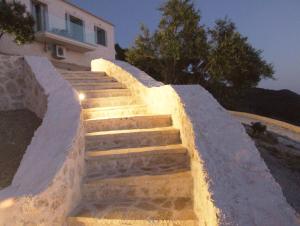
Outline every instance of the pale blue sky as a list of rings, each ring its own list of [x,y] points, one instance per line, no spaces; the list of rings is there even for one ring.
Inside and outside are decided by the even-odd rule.
[[[202,17],[202,22],[208,26],[212,26],[215,19],[227,16],[233,20],[242,34],[248,37],[252,45],[263,50],[265,59],[269,62],[273,63],[276,71],[275,76],[277,80],[274,81],[270,80],[262,81],[260,86],[272,89],[290,89],[300,94],[300,0],[195,0],[196,6],[200,9]],[[116,42],[120,43],[122,47],[127,47],[133,44],[135,38],[139,32],[139,27],[141,23],[146,24],[151,30],[155,29],[160,18],[160,13],[156,10],[164,0],[103,0],[99,1],[91,0],[71,0],[76,4],[112,22],[116,27]]]

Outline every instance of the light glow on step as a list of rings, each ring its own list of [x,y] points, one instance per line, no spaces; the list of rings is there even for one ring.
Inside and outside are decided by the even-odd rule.
[[[83,93],[79,93],[78,97],[79,95],[79,100],[82,101],[86,98],[85,94]]]
[[[0,205],[0,209],[5,209],[10,207],[13,206],[14,202],[15,201],[11,198],[9,199],[7,199],[1,202]]]

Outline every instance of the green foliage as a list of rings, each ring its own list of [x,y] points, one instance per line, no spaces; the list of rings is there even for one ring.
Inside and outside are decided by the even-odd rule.
[[[159,10],[162,12],[162,17],[158,29],[151,35],[149,31],[143,24],[141,28],[142,34],[137,37],[134,47],[131,48],[127,54],[127,60],[131,63],[141,68],[150,74],[155,73],[155,77],[167,83],[181,83],[183,79],[189,76],[194,79],[200,72],[203,66],[204,58],[207,54],[208,48],[204,28],[199,25],[201,17],[199,11],[195,10],[193,3],[189,0],[171,0],[161,6]]]
[[[117,60],[126,61],[126,57],[125,53],[129,50],[127,49],[123,49],[119,44],[115,44],[115,46],[116,56],[115,56]]]
[[[263,60],[261,55],[262,51],[254,48],[249,44],[247,38],[242,36],[236,29],[235,24],[226,18],[222,20],[217,20],[214,28],[208,31],[210,38],[209,42],[211,47],[209,57],[209,62],[208,71],[210,78],[213,82],[219,82],[228,86],[243,88],[256,86],[261,79],[262,78],[272,78],[273,73],[274,73],[272,65],[268,64]]]
[[[32,42],[34,39],[34,20],[32,16],[27,12],[26,11],[26,6],[18,2],[13,1],[13,2],[0,1],[0,39],[4,33],[6,33],[11,34],[14,38],[15,42],[18,44],[23,44],[28,42]]]
[[[251,132],[253,137],[258,137],[264,134],[265,134],[267,127],[261,123],[259,122],[252,122],[251,124],[251,128],[252,132]]]
[[[160,80],[160,66],[159,62],[160,62],[155,52],[156,47],[154,47],[154,39],[151,35],[149,30],[143,25],[141,25],[141,34],[136,38],[135,43],[135,47],[134,47],[130,49],[126,52],[126,60],[139,68],[143,69],[145,71],[156,79]]]
[[[160,80],[166,83],[193,84],[201,84],[213,92],[222,92],[227,87],[233,87],[239,90],[246,87],[256,86],[262,78],[271,78],[274,72],[272,65],[267,63],[261,56],[262,50],[257,50],[251,46],[246,37],[243,37],[236,29],[235,24],[226,18],[222,20],[217,20],[215,26],[211,29],[206,29],[201,23],[201,16],[199,10],[196,10],[194,5],[191,0],[168,0],[159,9],[162,15],[158,28],[151,34],[149,30],[143,25],[141,27],[141,33],[136,39],[133,47],[126,52],[126,60],[145,71],[156,79]]]

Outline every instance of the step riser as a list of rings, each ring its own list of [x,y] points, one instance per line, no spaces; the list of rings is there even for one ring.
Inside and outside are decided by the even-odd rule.
[[[80,80],[86,82],[86,81],[99,80],[105,80],[109,78],[110,77],[99,75],[101,76],[86,76],[70,75],[62,75],[63,78],[67,80],[74,80],[72,81]]]
[[[175,144],[181,144],[180,134],[178,130],[174,130],[172,131],[151,131],[143,132],[132,134],[133,133],[117,134],[112,134],[95,136],[91,137],[87,136],[86,139],[86,150],[103,150],[121,148],[131,148],[138,147],[155,146],[159,146]]]
[[[113,79],[107,78],[103,77],[105,78],[89,79],[65,79],[68,80],[71,84],[75,85],[79,83],[80,84],[85,83],[89,84],[87,83],[100,83],[117,82]]]
[[[135,129],[143,129],[160,127],[164,127],[171,126],[172,124],[172,120],[170,116],[146,116],[142,117],[130,117],[114,119],[97,120],[87,121],[85,123],[85,127],[87,132],[105,131],[114,130]]]
[[[116,97],[127,96],[131,96],[131,95],[130,91],[125,89],[121,90],[116,90],[117,89],[113,90],[103,90],[99,92],[85,92],[86,99],[87,98],[95,98],[112,97]]]
[[[118,157],[103,157],[91,159],[86,160],[87,174],[90,175],[97,175],[97,177],[104,177],[108,175],[113,176],[111,177],[117,176],[140,175],[147,173],[156,174],[168,172],[178,170],[184,170],[188,169],[189,165],[189,159],[187,154],[178,154],[171,153],[167,154],[162,154],[142,155],[144,154],[136,155],[121,155]]]
[[[136,100],[131,97],[120,97],[118,98],[103,98],[96,100],[87,99],[82,103],[82,107],[84,108],[88,108],[105,107],[109,107],[126,105],[137,104],[137,100]]]
[[[96,226],[94,225],[100,226],[155,226],[199,226],[199,225],[196,221],[192,220],[181,221],[177,221],[157,220],[159,221],[151,220],[124,220],[120,219],[114,220],[110,220],[91,218],[80,218],[70,217],[72,218],[68,218],[67,226]]]
[[[80,90],[84,91],[85,90],[95,90],[112,89],[120,89],[125,88],[122,84],[118,83],[107,83],[109,82],[101,84],[95,85],[73,85],[73,86],[76,90]]]
[[[106,73],[102,72],[88,72],[90,71],[82,72],[71,71],[67,72],[60,72],[63,76],[76,77],[83,77],[81,78],[90,77],[95,77],[99,76],[98,77],[102,76],[103,77],[107,77]]]
[[[87,183],[83,185],[83,199],[87,201],[95,201],[120,200],[124,199],[145,198],[161,198],[184,197],[188,198],[192,196],[192,189],[193,185],[191,177],[183,176],[178,176],[174,177],[170,175],[163,177],[156,177],[146,176],[134,178],[122,178],[112,179],[93,181],[93,183]]]
[[[147,109],[143,108],[131,108],[127,109],[118,109],[105,111],[103,110],[92,110],[86,109],[82,112],[84,112],[84,118],[86,119],[90,119],[112,117],[121,117],[139,114],[146,114],[148,113]]]

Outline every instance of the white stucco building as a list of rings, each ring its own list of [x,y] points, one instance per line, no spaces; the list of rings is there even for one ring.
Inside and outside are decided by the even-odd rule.
[[[110,59],[115,59],[114,42],[114,25],[107,21],[84,10],[65,0],[20,0],[20,2],[26,5],[27,9],[34,17],[36,22],[35,27],[36,35],[36,39],[33,43],[20,46],[17,45],[9,35],[4,35],[0,40],[0,52],[5,54],[26,55],[47,56],[51,61],[69,63],[86,66],[90,66],[91,60],[102,57]]]

